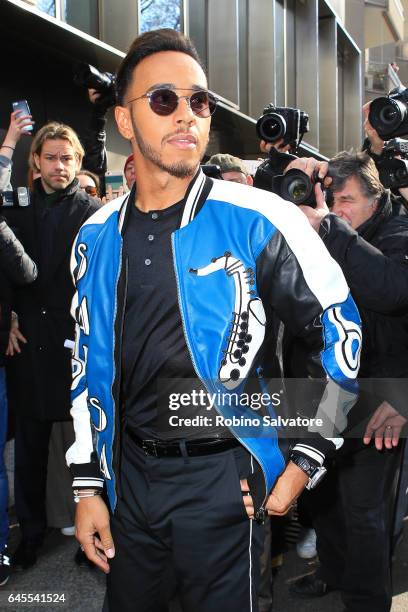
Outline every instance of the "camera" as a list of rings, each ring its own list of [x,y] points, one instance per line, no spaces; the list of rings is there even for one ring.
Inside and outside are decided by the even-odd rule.
[[[274,143],[283,138],[283,145],[290,145],[295,148],[298,146],[304,134],[309,131],[309,118],[308,114],[298,109],[287,107],[277,107],[270,103],[264,110],[262,116],[257,120],[256,129],[259,139],[263,140],[269,143]]]
[[[30,198],[28,189],[25,187],[19,187],[11,191],[0,191],[0,206],[6,208],[20,208],[27,207],[30,203]]]
[[[381,157],[376,164],[380,180],[385,188],[396,189],[404,187],[408,187],[408,140],[404,140],[399,138],[395,138],[385,143]],[[398,155],[403,159],[397,159]]]
[[[89,89],[94,89],[101,94],[97,104],[106,106],[108,108],[116,103],[116,91],[115,87],[116,77],[112,73],[106,72],[101,72],[92,65],[84,63],[80,63],[76,65],[74,76],[74,83],[79,86]]]
[[[369,122],[383,140],[388,140],[403,135],[408,134],[408,89],[400,87],[393,90],[385,97],[381,97],[377,98],[371,102],[369,116]]]
[[[285,200],[290,201],[296,205],[306,205],[315,208],[316,204],[314,190],[314,186],[316,183],[321,181],[318,177],[317,173],[315,173],[310,177],[302,171],[297,169],[292,169],[284,174],[275,176],[273,180],[273,192],[280,196]]]
[[[320,181],[317,174],[313,175],[312,178],[302,171],[297,169],[290,170],[284,174],[286,168],[290,162],[297,159],[297,156],[279,152],[273,148],[269,151],[269,157],[258,166],[254,179],[254,187],[266,190],[272,192],[289,201],[297,205],[308,205],[313,208],[316,206],[314,190],[314,186],[316,182]]]

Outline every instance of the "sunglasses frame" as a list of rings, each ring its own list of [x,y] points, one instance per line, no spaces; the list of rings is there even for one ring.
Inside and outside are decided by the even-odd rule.
[[[219,100],[212,93],[207,90],[194,90],[192,94],[185,96],[178,96],[175,89],[168,87],[158,87],[138,97],[132,99],[127,102],[129,104],[133,102],[144,98],[148,99],[151,110],[158,116],[169,116],[176,111],[177,108],[181,99],[185,99],[190,109],[194,115],[200,118],[207,118],[213,115],[217,107]],[[154,94],[161,91],[170,92],[174,94],[177,99],[177,103],[174,108],[167,113],[159,113],[153,109],[151,99]],[[205,93],[210,101],[211,100],[214,104],[212,112],[211,110],[210,103],[207,108],[208,110],[208,115],[202,116],[194,111],[191,105],[191,98],[195,95],[200,93]]]

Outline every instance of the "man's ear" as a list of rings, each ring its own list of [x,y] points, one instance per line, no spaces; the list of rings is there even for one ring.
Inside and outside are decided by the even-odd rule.
[[[33,154],[33,159],[35,167],[35,170],[38,172],[40,172],[40,164],[39,162],[40,158],[38,154],[36,153]]]
[[[126,139],[131,140],[133,137],[133,132],[131,119],[129,111],[126,107],[120,106],[116,106],[114,111],[115,113],[115,118],[120,134]]]

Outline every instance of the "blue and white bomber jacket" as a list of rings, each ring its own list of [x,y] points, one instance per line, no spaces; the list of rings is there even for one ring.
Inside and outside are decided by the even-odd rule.
[[[326,389],[318,411],[330,395],[340,413],[345,414],[355,401],[361,342],[361,321],[340,267],[332,258],[302,212],[295,206],[268,192],[239,184],[207,178],[200,170],[191,182],[186,195],[180,228],[171,235],[179,305],[185,338],[197,376],[211,394],[242,393],[247,379],[268,366],[270,330],[273,317],[278,317],[294,336],[300,336],[307,347],[309,337],[313,339],[306,357],[305,369],[308,377],[325,379]],[[126,195],[107,204],[90,217],[79,231],[72,253],[72,273],[77,287],[71,310],[76,322],[76,336],[73,357],[72,408],[76,440],[65,455],[74,477],[73,488],[106,486],[111,508],[115,509],[120,449],[120,385],[121,339],[126,297],[127,266],[122,251],[122,237],[132,200]],[[262,469],[265,499],[285,465],[276,430],[265,432],[262,422],[259,426],[231,425],[232,433],[254,457]],[[341,446],[343,439],[336,435],[321,437],[321,444],[299,441],[294,448],[322,464],[326,453]],[[216,409],[225,418],[254,414],[250,407],[223,401]]]

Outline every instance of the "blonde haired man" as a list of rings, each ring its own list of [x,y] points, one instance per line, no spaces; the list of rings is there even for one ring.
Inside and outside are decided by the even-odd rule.
[[[69,311],[74,289],[69,269],[70,253],[74,238],[83,222],[99,207],[99,202],[80,189],[76,173],[80,169],[84,152],[78,137],[72,128],[60,123],[52,122],[42,126],[33,139],[30,162],[40,176],[34,181],[30,206],[14,215],[20,239],[28,253],[38,265],[38,280],[28,287],[23,287],[16,292],[14,307],[19,316],[19,329],[14,328],[11,338],[11,369],[10,401],[16,417],[16,457],[15,480],[16,510],[22,533],[22,540],[13,561],[16,566],[24,569],[36,563],[38,549],[42,542],[46,526],[45,495],[49,438],[54,421],[69,421],[71,368],[70,364],[71,352],[65,343],[74,337],[74,326]]]

